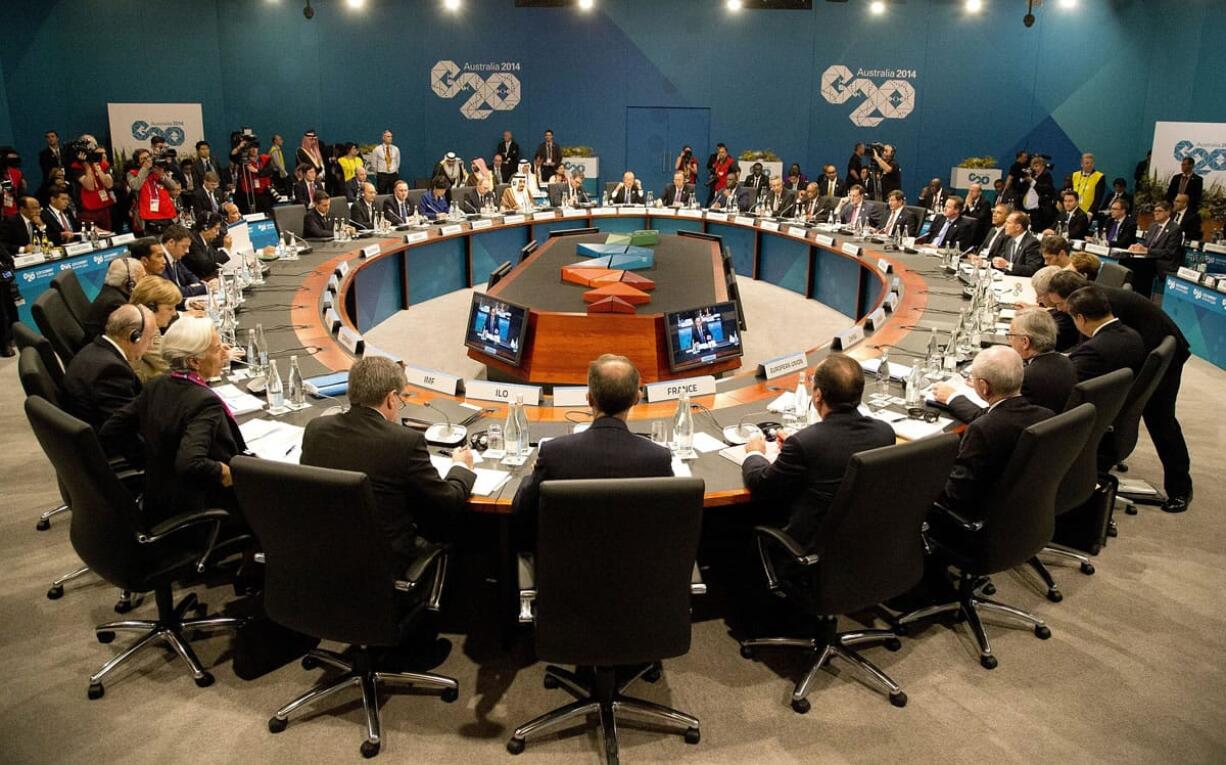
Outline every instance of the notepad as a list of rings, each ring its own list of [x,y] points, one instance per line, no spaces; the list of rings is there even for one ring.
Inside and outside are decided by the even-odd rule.
[[[227,405],[233,415],[238,416],[262,410],[265,406],[261,400],[231,384],[217,386],[212,389]]]
[[[748,458],[748,453],[744,445],[737,445],[720,450],[720,455],[725,458],[740,466]],[[773,463],[778,456],[779,452],[778,442],[767,442],[765,455],[760,452],[754,452],[766,457],[767,460]]]
[[[511,477],[510,472],[483,468],[474,468],[473,472],[477,475],[472,491],[473,496],[491,496],[502,488]],[[445,478],[454,464],[452,459],[439,455],[431,455],[430,460],[441,478]]]
[[[248,449],[261,458],[278,462],[299,463],[305,427],[264,419],[254,419],[239,426]]]

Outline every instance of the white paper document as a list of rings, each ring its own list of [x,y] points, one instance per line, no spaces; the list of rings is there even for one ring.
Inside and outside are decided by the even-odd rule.
[[[706,433],[701,431],[697,431],[693,434],[692,445],[695,450],[701,453],[707,453],[720,450],[728,446],[725,442]]]
[[[264,409],[264,403],[257,397],[240,389],[234,383],[217,386],[212,389],[226,404],[235,416],[239,416]]]
[[[281,462],[297,463],[300,459],[305,427],[264,419],[255,419],[242,424],[240,428],[248,448],[260,458]]]
[[[748,454],[744,445],[737,445],[720,450],[720,455],[726,459],[731,461],[739,466],[746,460]],[[779,452],[778,442],[767,442],[765,456],[767,460],[773,463],[778,456]],[[760,452],[754,452],[758,454],[763,454]]]
[[[911,373],[912,367],[894,362],[890,362],[889,367],[891,379],[905,381]],[[860,361],[861,365],[867,377],[875,375],[880,364],[880,357]]]
[[[499,490],[510,478],[509,472],[484,468],[475,468],[476,479],[472,492],[473,496],[490,496]],[[444,478],[454,464],[451,458],[440,455],[431,455],[430,460],[441,478]]]

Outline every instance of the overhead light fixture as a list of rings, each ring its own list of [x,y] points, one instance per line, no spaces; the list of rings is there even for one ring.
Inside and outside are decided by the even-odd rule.
[[[579,9],[585,11],[591,11],[594,7],[594,0],[578,0],[578,5]]]
[[[965,9],[968,13],[979,13],[982,9],[982,0],[966,0]]]
[[[364,0],[346,0],[347,6],[352,9],[361,9],[364,4]]]
[[[886,3],[882,0],[874,0],[870,3],[869,8],[870,12],[875,15],[880,15],[884,13],[886,9]]]
[[[728,11],[733,12],[738,12],[742,9],[743,5],[742,0],[726,0],[725,6]]]
[[[443,4],[445,9],[452,12],[457,12],[460,8],[461,4],[460,0],[444,0]]]
[[[1059,0],[1058,6],[1065,9],[1070,9],[1075,8],[1077,4],[1075,0]]]

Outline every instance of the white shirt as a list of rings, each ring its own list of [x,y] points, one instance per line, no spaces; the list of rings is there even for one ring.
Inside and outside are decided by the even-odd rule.
[[[400,162],[400,152],[397,146],[393,144],[381,144],[372,150],[371,155],[373,167],[376,173],[397,173]],[[390,153],[390,160],[387,158]]]
[[[1113,318],[1105,322],[1095,329],[1091,336],[1091,338],[1095,336],[1105,327],[1120,320],[1114,317]]]

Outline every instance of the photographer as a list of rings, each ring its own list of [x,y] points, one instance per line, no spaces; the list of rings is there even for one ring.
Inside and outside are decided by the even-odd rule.
[[[1021,208],[1030,216],[1034,231],[1042,231],[1050,226],[1055,217],[1055,207],[1056,191],[1046,156],[1036,154],[1031,157],[1029,166],[1022,170],[1017,193]]]
[[[102,231],[114,231],[115,223],[112,219],[112,210],[116,203],[114,188],[114,179],[104,150],[97,146],[92,136],[84,135],[70,146],[72,160],[70,166],[71,178],[78,191],[79,219],[81,223],[91,222]]]
[[[18,208],[18,199],[27,193],[27,184],[22,173],[20,155],[11,147],[3,147],[0,151],[0,205],[3,216],[16,215]]]
[[[272,187],[272,178],[274,171],[270,156],[259,152],[260,143],[257,137],[250,135],[244,137],[242,144],[245,148],[240,161],[234,166],[237,177],[237,191],[235,198],[241,211],[245,213],[259,212],[269,214],[273,206]]]
[[[727,177],[730,172],[735,172],[739,170],[736,160],[732,157],[723,143],[718,143],[716,152],[710,156],[707,163],[709,192],[707,206],[710,207],[718,194],[724,190],[727,184]]]
[[[695,185],[697,181],[698,167],[698,161],[694,154],[691,146],[685,145],[675,161],[674,170],[685,174],[685,184]]]
[[[186,178],[178,162],[177,151],[167,145],[166,138],[156,135],[150,139],[151,152],[156,163],[159,159],[164,172],[170,176],[181,187],[186,185]]]
[[[133,160],[134,165],[128,172],[127,182],[129,190],[135,197],[133,208],[133,229],[147,234],[159,234],[174,221],[178,213],[169,189],[180,188],[171,176],[166,158],[155,160],[150,151],[141,148],[135,154]]]
[[[869,197],[879,201],[884,199],[890,191],[901,190],[901,168],[895,157],[895,148],[889,144],[872,143],[871,148],[873,164],[867,168],[869,176]]]

